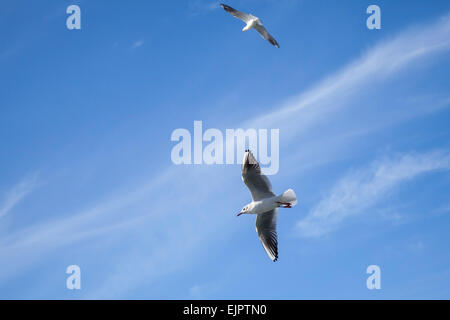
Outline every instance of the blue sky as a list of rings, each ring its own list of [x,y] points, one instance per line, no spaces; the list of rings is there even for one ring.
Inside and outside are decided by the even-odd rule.
[[[227,4],[259,16],[282,47],[274,49],[252,30],[242,34],[243,24],[220,9],[215,1],[32,1],[4,1],[0,1],[0,174],[0,298],[83,299],[102,298],[159,299],[387,299],[450,298],[450,256],[448,252],[450,215],[450,76],[450,3],[446,1],[344,1],[231,1]],[[171,133],[179,127],[192,131],[194,120],[202,120],[204,128],[280,128],[280,168],[278,174],[270,177],[276,194],[293,187],[300,201],[294,209],[280,210],[278,226],[280,259],[274,264],[268,259],[256,235],[253,216],[235,216],[251,197],[241,180],[239,165],[174,165],[171,160]],[[381,6],[382,30],[367,30],[365,10],[371,3]],[[82,290],[66,290],[66,267],[75,264],[81,266]],[[78,3],[82,12],[82,30],[66,29],[66,7]],[[366,267],[376,264],[381,268],[381,290],[366,289]]]

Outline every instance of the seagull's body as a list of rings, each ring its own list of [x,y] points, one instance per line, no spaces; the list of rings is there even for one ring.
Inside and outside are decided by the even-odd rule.
[[[276,227],[279,207],[290,208],[298,203],[294,191],[290,189],[278,196],[273,193],[271,184],[267,177],[261,173],[260,167],[250,150],[245,151],[242,167],[242,179],[249,189],[252,195],[252,202],[244,207],[238,215],[245,214],[256,214],[256,230],[262,244],[270,259],[275,262],[278,258],[278,247]]]
[[[261,36],[273,45],[279,49],[279,44],[267,31],[259,18],[251,14],[247,14],[239,11],[225,4],[221,4],[222,8],[229,13],[235,17],[245,22],[246,26],[242,30],[243,32],[251,29],[255,29]]]

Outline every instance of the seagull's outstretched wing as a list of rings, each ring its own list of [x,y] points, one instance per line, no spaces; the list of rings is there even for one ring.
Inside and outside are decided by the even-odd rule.
[[[259,165],[252,153],[248,150],[245,151],[242,167],[242,179],[251,192],[253,201],[257,201],[269,197],[276,196],[272,191],[272,187],[270,182],[266,176],[261,173],[261,170]]]
[[[246,14],[235,9],[227,5],[223,4],[221,4],[222,8],[233,16],[247,23],[255,17],[251,15],[250,14]]]
[[[278,48],[279,48],[279,44],[278,43],[273,36],[270,35],[263,25],[258,23],[259,24],[256,24],[254,28],[257,30],[260,35],[274,46]]]
[[[276,228],[278,212],[277,208],[273,209],[273,210],[257,215],[256,224],[256,230],[259,238],[266,252],[271,260],[275,262],[278,258],[278,245]]]

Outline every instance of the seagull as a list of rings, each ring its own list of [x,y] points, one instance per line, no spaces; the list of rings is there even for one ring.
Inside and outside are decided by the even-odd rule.
[[[275,262],[278,258],[278,246],[276,226],[279,207],[286,208],[291,208],[297,204],[297,199],[293,190],[289,189],[282,194],[277,196],[273,193],[271,184],[267,177],[261,173],[260,166],[250,150],[245,150],[242,167],[242,179],[250,191],[252,196],[252,202],[244,207],[237,216],[244,214],[256,214],[256,231],[263,246],[270,259]]]
[[[239,11],[225,4],[221,4],[222,8],[233,16],[245,22],[246,26],[242,30],[243,32],[253,28],[258,31],[260,35],[274,46],[279,48],[279,44],[277,42],[268,32],[263,25],[261,21],[258,17],[254,16],[251,14],[247,14]]]

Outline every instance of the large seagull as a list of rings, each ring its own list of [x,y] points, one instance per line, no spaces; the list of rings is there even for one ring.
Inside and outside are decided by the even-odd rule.
[[[278,257],[278,246],[276,226],[279,207],[286,208],[290,208],[297,204],[297,199],[293,190],[289,189],[282,194],[277,196],[273,193],[271,184],[267,177],[261,173],[260,166],[249,149],[245,151],[242,167],[242,179],[251,192],[253,201],[242,209],[238,215],[247,214],[256,214],[256,230],[259,238],[267,254],[272,261],[277,261]]]
[[[279,48],[279,44],[277,42],[268,32],[263,25],[261,21],[258,17],[254,16],[251,14],[247,14],[239,11],[225,4],[221,4],[222,8],[233,16],[245,22],[246,26],[242,30],[243,32],[253,28],[265,39],[269,42],[275,47]]]

